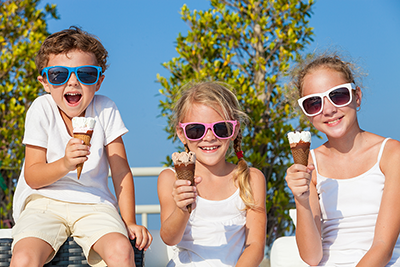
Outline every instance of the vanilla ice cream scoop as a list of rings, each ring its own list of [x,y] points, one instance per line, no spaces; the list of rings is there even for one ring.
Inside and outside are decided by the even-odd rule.
[[[297,131],[293,131],[295,132],[290,132],[287,134],[289,141],[290,144],[297,143],[301,142],[299,141],[306,142],[311,142],[311,133],[308,131],[303,131],[299,132]]]
[[[94,118],[88,117],[75,117],[72,119],[73,131],[75,133],[84,133],[90,130],[93,130],[96,122]]]

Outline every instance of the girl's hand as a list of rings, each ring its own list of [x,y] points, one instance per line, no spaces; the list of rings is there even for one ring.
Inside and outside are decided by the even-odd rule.
[[[195,207],[195,201],[198,194],[197,195],[197,190],[196,186],[192,186],[190,185],[190,181],[186,180],[179,180],[179,179],[174,182],[173,186],[172,195],[177,207],[184,211],[187,211],[187,206],[192,203],[192,209],[196,208]],[[199,177],[195,177],[195,185],[196,185],[201,182],[201,178]]]
[[[63,162],[66,168],[70,171],[71,171],[75,170],[77,165],[84,162],[88,159],[87,157],[90,153],[89,148],[90,150],[90,146],[84,145],[83,141],[77,138],[74,138],[70,139],[66,146],[65,153],[65,155],[63,159]]]
[[[299,200],[303,200],[307,199],[308,201],[312,169],[314,171],[314,165],[310,163],[307,167],[300,164],[294,164],[287,169],[287,174],[285,178],[288,185],[295,199]]]
[[[128,226],[128,234],[130,239],[132,240],[136,238],[136,245],[134,246],[140,250],[144,249],[145,252],[149,247],[152,242],[153,238],[148,229],[143,226],[142,226],[135,224],[131,224],[129,225]]]

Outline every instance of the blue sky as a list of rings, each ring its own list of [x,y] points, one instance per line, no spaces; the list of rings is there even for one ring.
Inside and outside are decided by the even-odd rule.
[[[179,15],[180,8],[186,3],[190,9],[207,9],[211,6],[207,0],[173,0],[163,1],[149,0],[141,1],[73,0],[65,1],[61,0],[47,1],[42,0],[41,7],[46,3],[56,3],[60,20],[48,19],[48,31],[52,33],[76,25],[99,37],[108,51],[110,68],[105,73],[106,77],[99,94],[106,95],[116,102],[126,125],[130,131],[124,137],[129,162],[132,167],[141,167],[160,166],[165,157],[176,151],[174,146],[163,129],[166,125],[166,120],[160,117],[159,100],[164,98],[157,91],[162,88],[156,81],[157,72],[166,78],[170,74],[160,65],[178,55],[175,49],[175,40],[179,33],[185,35],[189,29]],[[310,21],[310,26],[314,27],[314,40],[304,53],[336,46],[353,58],[369,74],[363,81],[365,88],[363,101],[359,117],[360,124],[363,129],[400,140],[400,121],[397,116],[400,112],[399,64],[400,60],[400,0],[317,0]],[[156,178],[135,179],[137,190],[137,204],[156,204]],[[323,141],[313,138],[312,148],[320,145]],[[151,187],[151,194],[143,194],[143,188]]]

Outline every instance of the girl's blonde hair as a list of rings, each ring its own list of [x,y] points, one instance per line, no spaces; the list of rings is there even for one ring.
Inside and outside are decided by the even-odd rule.
[[[216,81],[210,82],[190,83],[182,88],[182,94],[179,100],[177,101],[173,111],[173,127],[178,130],[179,124],[184,118],[190,109],[194,104],[199,104],[207,106],[213,109],[225,120],[236,120],[243,125],[248,121],[248,117],[242,110],[233,90],[228,89],[228,85]],[[246,209],[253,208],[255,207],[254,200],[250,184],[250,169],[243,157],[239,157],[239,161],[234,176],[234,182],[239,188],[240,192],[240,196],[246,206]],[[234,150],[237,155],[242,153],[241,145],[242,135],[240,128],[237,136],[233,143]],[[190,152],[188,146],[185,144],[186,152]]]

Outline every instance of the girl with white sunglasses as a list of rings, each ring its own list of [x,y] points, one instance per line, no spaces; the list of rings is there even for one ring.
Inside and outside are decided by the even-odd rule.
[[[400,207],[398,203],[400,188],[400,142],[365,131],[360,128],[357,117],[357,111],[361,104],[361,91],[355,80],[352,64],[341,60],[337,55],[330,56],[322,55],[309,62],[303,63],[293,73],[293,82],[299,95],[298,104],[315,128],[326,135],[328,141],[310,152],[308,167],[294,163],[287,171],[286,180],[293,194],[297,211],[296,238],[301,257],[307,263],[313,266],[400,266]]]
[[[166,169],[158,177],[158,192],[161,208],[161,223],[160,236],[167,245],[174,246],[174,254],[167,266],[191,266],[196,267],[205,266],[209,267],[238,266],[259,266],[264,256],[266,229],[266,185],[264,175],[258,170],[254,168],[249,168],[243,157],[240,144],[242,138],[240,126],[247,118],[246,114],[242,112],[235,95],[221,83],[213,82],[205,82],[187,86],[182,93],[182,97],[177,101],[174,111],[174,123],[177,134],[188,152],[196,153],[195,186],[190,186],[190,182],[185,180],[177,180],[174,169]],[[226,161],[226,155],[232,142],[239,161],[237,165]],[[192,211],[188,212],[187,205],[192,205]]]

